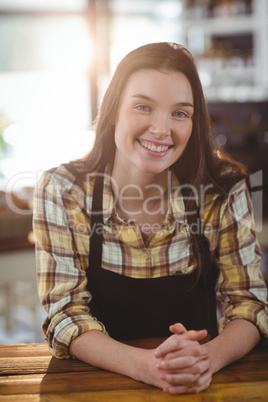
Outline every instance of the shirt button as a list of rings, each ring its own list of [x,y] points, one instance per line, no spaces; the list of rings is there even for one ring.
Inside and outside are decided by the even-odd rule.
[[[212,230],[212,225],[208,224],[209,225],[206,225],[204,229],[204,233],[210,233]]]
[[[182,230],[181,228],[182,232],[187,232],[188,228],[188,224],[182,224]]]

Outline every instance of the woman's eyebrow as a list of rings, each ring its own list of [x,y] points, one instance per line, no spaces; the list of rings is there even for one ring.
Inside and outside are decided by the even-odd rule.
[[[178,107],[183,106],[190,107],[194,108],[194,105],[192,103],[188,102],[179,102],[175,104],[174,107],[180,106]]]
[[[152,101],[153,102],[154,100],[148,96],[147,96],[143,94],[136,94],[131,96],[134,98],[141,98],[148,101]]]
[[[143,94],[136,94],[131,96],[133,97],[131,98],[138,98],[146,100],[152,102],[156,102],[153,99],[148,96],[147,96]],[[188,102],[179,102],[175,104],[174,103],[174,107],[179,107],[183,106],[190,107],[194,108],[194,105],[192,103]]]

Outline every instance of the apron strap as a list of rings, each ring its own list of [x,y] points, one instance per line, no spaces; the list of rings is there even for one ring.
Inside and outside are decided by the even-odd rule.
[[[200,232],[195,234],[191,234],[196,250],[195,249],[198,259],[198,268],[200,272],[200,277],[204,285],[206,304],[206,311],[208,326],[208,331],[211,338],[218,336],[217,313],[215,288],[217,279],[219,274],[219,270],[217,266],[211,259],[208,239],[204,234],[204,229],[201,221],[199,208],[195,200],[192,200],[190,207],[185,201],[186,197],[189,196],[188,189],[182,186],[182,193],[186,212],[188,212],[187,216],[187,220],[191,229],[191,224],[195,223]]]
[[[89,257],[89,261],[95,265],[101,267],[102,263],[102,254],[103,232],[103,211],[102,207],[103,203],[103,188],[104,176],[102,173],[96,175],[93,191],[92,207],[91,218],[90,246]]]

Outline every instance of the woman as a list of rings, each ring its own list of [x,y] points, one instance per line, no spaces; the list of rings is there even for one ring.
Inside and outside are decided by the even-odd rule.
[[[158,387],[169,393],[185,393],[198,392],[209,386],[213,373],[248,353],[259,341],[261,336],[268,336],[267,290],[260,270],[261,252],[255,235],[251,201],[247,187],[247,176],[243,168],[214,147],[203,92],[193,58],[186,49],[179,45],[164,43],[144,45],[130,53],[120,63],[103,98],[96,124],[96,139],[92,151],[84,158],[45,172],[38,184],[35,195],[34,229],[37,241],[36,247],[39,291],[47,316],[43,326],[45,338],[54,356],[61,358],[75,357],[93,365],[122,374]],[[168,338],[155,350],[146,350],[125,345],[121,340],[160,336]],[[215,289],[217,299],[223,309],[218,332],[215,303]],[[211,339],[204,345],[198,344],[208,333]]]

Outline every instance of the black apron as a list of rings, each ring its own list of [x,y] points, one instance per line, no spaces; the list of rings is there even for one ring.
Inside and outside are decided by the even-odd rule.
[[[190,274],[174,275],[156,278],[137,279],[115,273],[102,268],[102,230],[92,231],[90,239],[89,265],[86,272],[88,281],[87,288],[92,296],[89,305],[91,314],[104,324],[107,331],[112,338],[119,340],[160,337],[167,337],[171,335],[169,325],[180,322],[189,330],[207,329],[211,338],[215,337],[218,332],[217,328],[215,290],[215,268],[211,262],[207,238],[202,234],[198,235],[198,245],[202,255],[201,270],[196,269]],[[102,210],[103,186],[103,177],[97,176],[93,192],[91,223],[91,228],[99,228],[103,223],[103,213],[95,213]]]

